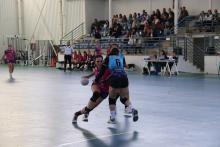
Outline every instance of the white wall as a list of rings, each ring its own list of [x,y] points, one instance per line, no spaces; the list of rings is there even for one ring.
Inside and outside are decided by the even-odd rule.
[[[212,0],[212,9],[218,9],[219,12],[220,10],[220,0]]]
[[[123,14],[127,15],[131,13],[132,15],[135,12],[142,12],[143,9],[147,10],[146,9],[148,8],[147,1],[148,0],[112,0],[112,5],[113,11],[112,9],[113,15],[116,14]]]
[[[18,26],[17,11],[18,13],[17,5],[17,1],[15,0],[0,0],[0,57],[1,55],[1,54],[6,47],[7,45],[7,36],[13,36],[17,34],[18,34]]]
[[[85,22],[85,0],[64,0],[64,24],[65,26],[64,31],[64,35],[68,33],[79,25],[83,22]]]
[[[218,68],[220,65],[219,66],[220,62],[220,56],[205,56],[205,64],[204,73],[213,74],[218,74]]]
[[[135,12],[142,12],[142,10],[146,10],[150,14],[151,8],[157,8],[161,9],[165,7],[166,8],[168,8],[172,6],[171,0],[162,0],[164,1],[158,0],[152,0],[151,4],[150,1],[151,0],[113,0],[112,3],[113,10],[113,14],[123,14],[127,15],[131,13],[132,15]]]
[[[55,40],[57,43],[61,37],[62,36],[61,31],[61,17],[60,0],[46,0],[45,7],[44,4],[45,0],[24,0],[24,7],[25,11],[24,18],[24,23],[25,27],[24,33],[28,39],[39,40]],[[84,5],[84,0],[64,0],[64,35],[72,30],[85,20]],[[41,12],[42,9],[42,14],[40,18],[40,20],[39,17]],[[39,19],[39,23],[38,24],[38,19]]]
[[[207,11],[209,8],[209,0],[182,0],[182,6],[186,6],[186,8],[189,12],[190,15],[198,15],[202,10]],[[218,2],[219,4],[220,2],[220,1]]]
[[[158,0],[152,0],[152,10],[156,10],[157,8],[160,9],[161,13],[163,8],[169,9],[167,8],[172,8],[173,6],[173,0],[162,0],[164,1]]]
[[[99,20],[104,20],[109,17],[107,17],[105,16],[106,12],[105,7],[105,0],[86,0],[85,3],[85,11],[86,29],[88,34],[90,31],[91,24],[93,23],[95,18],[97,18]]]
[[[60,36],[61,30],[60,26],[59,7],[59,1],[57,0],[46,0],[48,1],[40,0],[37,1],[33,0],[23,0],[25,14],[24,12],[24,33],[27,39],[35,41],[36,40],[50,40],[50,39],[54,40],[59,38]],[[41,16],[41,12],[42,10],[42,14]],[[45,1],[45,6],[44,4]]]
[[[104,18],[108,19],[109,17],[109,0],[105,0],[104,5]]]
[[[120,14],[118,13],[127,14],[137,12],[142,12],[143,8],[144,9],[148,12],[150,12],[152,5],[152,10],[154,10],[158,8],[161,10],[163,9],[161,8],[172,8],[172,1],[174,0],[151,0],[152,2],[150,7],[150,0],[112,0],[113,12],[113,14]],[[209,0],[181,0],[180,4],[183,6],[187,6],[186,7],[189,12],[189,13],[193,15],[198,14],[203,10],[208,10],[209,8]],[[220,0],[212,0],[212,4],[213,8],[218,8],[220,11]]]

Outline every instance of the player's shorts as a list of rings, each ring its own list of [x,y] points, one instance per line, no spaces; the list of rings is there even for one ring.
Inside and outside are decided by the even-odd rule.
[[[122,76],[118,77],[120,76],[111,76],[109,80],[109,83],[112,88],[124,88],[128,87],[129,84],[128,79],[126,75]]]
[[[108,84],[106,85],[107,84],[100,85],[102,84],[95,84],[93,81],[92,85],[97,85],[99,88],[101,92],[100,93],[102,99],[108,98],[107,97],[109,93],[108,92],[108,86],[109,88]]]
[[[6,60],[8,59],[5,60],[6,64],[15,64],[16,63],[15,60]]]

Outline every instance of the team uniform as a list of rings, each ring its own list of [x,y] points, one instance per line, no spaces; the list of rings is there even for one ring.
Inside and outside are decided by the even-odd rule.
[[[15,53],[16,55],[15,49],[12,48],[10,44],[7,50],[5,50],[4,55],[5,63],[8,64],[9,72],[10,79],[13,79],[12,74],[14,70],[14,63],[16,63]]]
[[[111,76],[109,81],[111,86],[111,87],[116,88],[124,88],[128,87],[128,80],[127,75],[124,69],[124,67],[126,64],[125,60],[123,56],[123,55],[120,54],[119,56],[114,55],[110,56],[106,59],[106,64],[108,64],[108,67],[111,72]]]
[[[110,116],[110,123],[114,123],[115,121],[116,113],[115,109],[118,96],[120,96],[120,100],[125,106],[125,112],[126,110],[130,113],[133,114],[133,121],[137,121],[138,119],[138,111],[132,107],[132,106],[129,99],[129,91],[128,86],[129,84],[127,75],[124,69],[124,68],[126,65],[125,59],[123,55],[119,53],[115,54],[111,54],[110,52],[110,54],[105,60],[104,64],[107,66],[111,73],[111,75],[109,79],[109,96]],[[101,70],[100,75],[97,76],[96,80],[99,80],[103,72]]]
[[[92,97],[91,97],[88,105],[81,110],[76,112],[74,115],[72,122],[72,123],[76,123],[77,121],[78,116],[84,114],[83,122],[84,121],[88,121],[88,116],[90,112],[91,111],[96,107],[108,96],[109,84],[108,80],[110,75],[110,70],[109,72],[108,68],[102,68],[104,69],[104,73],[103,74],[99,79],[98,81],[93,81],[92,86],[90,87],[94,87],[98,88],[98,90],[94,90],[93,93]],[[99,71],[101,71],[97,68],[99,67],[95,67],[93,73],[95,76],[96,78],[98,74],[99,76]],[[91,105],[92,103],[92,107]]]
[[[8,64],[12,63],[13,64],[16,62],[15,57],[15,50],[12,48],[10,48],[6,50],[5,53],[5,62]]]
[[[95,82],[95,80],[92,84],[92,85],[96,85],[95,84],[99,87],[100,91],[101,98],[105,99],[108,95],[109,85],[108,79],[109,79],[111,73],[110,72],[106,67],[104,74],[103,75],[98,82]],[[94,73],[95,77],[97,77],[99,73],[99,69],[96,67],[95,66]]]

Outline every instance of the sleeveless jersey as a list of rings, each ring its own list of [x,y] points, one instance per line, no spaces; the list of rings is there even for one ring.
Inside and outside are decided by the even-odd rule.
[[[115,76],[122,76],[126,75],[125,71],[124,70],[124,57],[121,53],[120,55],[110,55],[109,57],[109,61],[108,65],[109,69],[110,70],[112,75]]]
[[[5,57],[7,61],[15,61],[15,50],[11,48],[9,50],[8,48],[5,52]]]
[[[102,92],[106,92],[107,94],[109,90],[109,86],[108,79],[111,74],[109,70],[107,69],[106,69],[102,77],[99,79],[98,84],[97,84],[101,91]],[[96,77],[99,73],[99,69],[96,67],[95,66],[94,73]]]

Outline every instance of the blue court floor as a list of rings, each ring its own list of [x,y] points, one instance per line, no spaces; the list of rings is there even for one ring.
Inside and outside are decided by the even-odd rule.
[[[139,110],[139,118],[138,122],[133,122],[132,119],[123,115],[124,108],[120,102],[117,103],[117,124],[108,124],[107,121],[109,117],[108,101],[106,100],[96,109],[89,115],[89,122],[83,122],[79,117],[77,125],[73,126],[71,122],[74,112],[78,110],[86,105],[92,93],[89,86],[80,86],[80,77],[89,73],[78,71],[64,73],[63,71],[55,69],[47,68],[16,67],[14,74],[15,80],[10,80],[6,66],[0,66],[0,147],[220,147],[220,77],[213,75],[194,75],[186,74],[170,77],[152,76],[148,76],[133,72],[128,73],[130,85],[130,94],[133,105]]]

